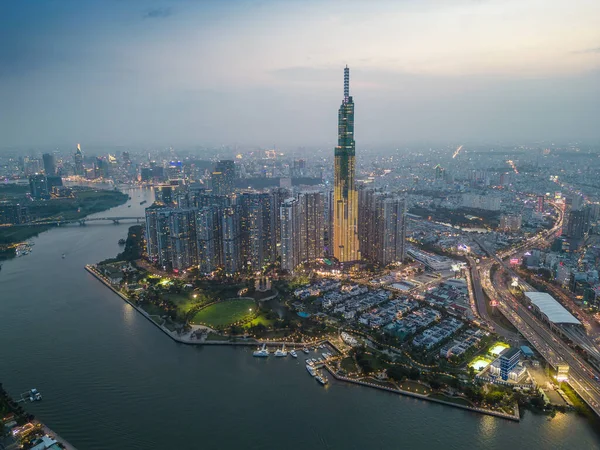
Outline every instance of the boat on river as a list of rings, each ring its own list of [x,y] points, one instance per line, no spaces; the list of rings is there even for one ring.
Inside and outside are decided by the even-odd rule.
[[[285,343],[280,350],[279,348],[275,353],[275,356],[278,357],[286,357],[288,353],[285,349]]]
[[[323,374],[318,374],[315,378],[320,384],[324,386],[325,385],[328,383],[328,378]]]
[[[253,356],[258,357],[267,357],[269,356],[269,352],[267,348],[266,349],[266,344],[263,344],[262,348],[258,349],[257,350],[253,352]]]

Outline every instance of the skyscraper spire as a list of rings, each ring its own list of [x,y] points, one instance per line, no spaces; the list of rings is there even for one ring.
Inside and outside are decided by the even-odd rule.
[[[355,152],[354,129],[354,105],[353,100],[349,93],[349,69],[346,65],[344,72],[344,97],[343,102],[338,112],[338,144],[335,149],[334,156],[334,175],[333,240],[333,254],[341,263],[361,260],[357,235],[358,207],[358,195],[355,184]]]
[[[344,69],[344,103],[347,103],[349,98],[349,69],[347,65]]]

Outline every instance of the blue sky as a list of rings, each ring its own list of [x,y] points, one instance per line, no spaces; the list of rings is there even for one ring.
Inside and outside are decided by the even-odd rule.
[[[76,142],[98,145],[243,145],[276,146],[334,145],[337,111],[342,95],[342,67],[351,66],[351,90],[356,101],[356,146],[395,145],[417,141],[514,141],[547,139],[600,140],[600,3],[596,0],[444,0],[386,1],[237,0],[219,1],[66,0],[28,1],[6,0],[0,3],[0,147],[71,145]]]

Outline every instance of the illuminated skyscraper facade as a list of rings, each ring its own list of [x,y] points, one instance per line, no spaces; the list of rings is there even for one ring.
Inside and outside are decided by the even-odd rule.
[[[298,210],[299,224],[297,232],[299,233],[299,262],[312,261],[323,256],[324,250],[324,205],[322,193],[317,191],[305,191],[298,194]]]
[[[84,176],[85,173],[84,168],[83,159],[83,155],[81,149],[80,144],[77,144],[77,148],[76,152],[74,156],[74,174],[78,176]]]
[[[338,144],[335,149],[334,172],[333,237],[333,254],[341,262],[358,261],[360,257],[357,228],[358,218],[358,195],[355,184],[355,151],[354,128],[354,105],[353,100],[349,93],[349,70],[347,66],[344,70],[344,98],[338,114]]]
[[[281,269],[292,272],[300,262],[299,243],[300,239],[299,226],[298,201],[293,198],[285,199],[280,208],[280,220],[281,232],[280,230],[281,242],[280,250],[281,256]]]
[[[405,199],[386,192],[378,191],[374,189],[362,188],[359,192],[360,199],[359,204],[359,235],[362,257],[372,262],[385,266],[391,263],[401,262],[405,259],[406,221],[406,204]]]

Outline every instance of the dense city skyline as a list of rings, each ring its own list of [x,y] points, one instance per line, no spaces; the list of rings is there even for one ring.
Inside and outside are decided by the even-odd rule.
[[[556,139],[576,141],[597,140],[600,91],[598,85],[600,32],[596,26],[600,8],[596,1],[529,1],[437,2],[433,1],[414,3],[380,2],[373,4],[350,2],[340,9],[335,2],[129,2],[41,2],[26,8],[21,2],[6,2],[1,6],[0,88],[5,114],[0,126],[4,147],[51,145],[182,145],[335,146],[335,116],[330,113],[339,101],[335,93],[340,65],[353,66],[354,92],[361,99],[359,147],[393,145],[416,141],[504,141]]]
[[[483,448],[598,448],[600,405],[600,39],[598,0],[347,0],[47,0],[31,3],[14,0],[0,4],[0,317],[0,434],[0,449],[189,448],[192,442],[205,449],[270,448],[396,448],[400,443],[414,449]]]

